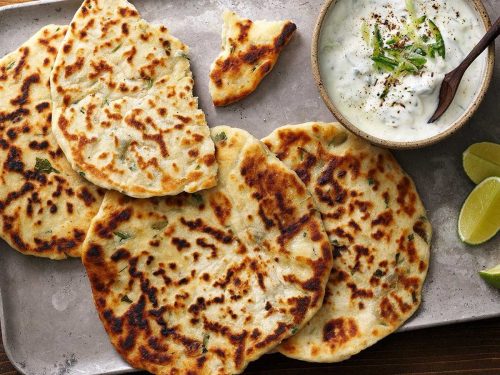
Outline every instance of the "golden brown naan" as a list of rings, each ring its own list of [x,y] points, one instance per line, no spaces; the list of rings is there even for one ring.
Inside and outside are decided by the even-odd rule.
[[[86,241],[83,259],[91,283],[98,312],[115,348],[133,366],[158,374],[233,374],[242,372],[249,362],[257,359],[302,327],[320,308],[332,263],[331,249],[319,215],[307,190],[295,173],[287,168],[260,142],[245,131],[228,127],[212,128],[219,166],[219,183],[217,187],[196,194],[143,200],[133,200],[115,192],[108,193],[99,213],[93,221]]]
[[[273,69],[284,46],[288,43],[296,29],[296,25],[290,21],[254,21],[240,17],[233,12],[226,10],[223,15],[224,23],[222,34],[222,51],[211,67],[209,87],[213,102],[215,106],[224,106],[242,99],[254,91],[265,76]]]
[[[327,288],[324,305],[314,318],[296,335],[283,343],[277,350],[289,357],[316,362],[334,362],[344,360],[393,332],[417,310],[421,300],[421,290],[428,269],[431,234],[431,227],[426,217],[426,213],[412,180],[401,168],[389,152],[374,146],[348,132],[338,123],[308,123],[294,126],[290,125],[277,129],[262,141],[288,166],[295,170],[313,196],[320,212],[333,247],[334,265]]]
[[[75,170],[84,173],[88,180],[102,187],[116,190],[133,197],[146,197],[178,194],[183,191],[193,192],[216,185],[217,166],[215,162],[214,148],[204,114],[198,107],[197,99],[193,97],[193,80],[187,55],[188,47],[172,36],[164,26],[152,25],[141,19],[135,7],[125,0],[85,0],[74,17],[56,61],[51,79],[54,107],[53,130],[59,144]]]
[[[82,243],[91,220],[98,211],[103,194],[73,171],[57,144],[51,130],[51,109],[49,79],[51,70],[59,47],[67,30],[66,26],[49,25],[43,28],[15,51],[0,59],[0,235],[10,246],[24,254],[63,260],[68,256],[80,257]]]

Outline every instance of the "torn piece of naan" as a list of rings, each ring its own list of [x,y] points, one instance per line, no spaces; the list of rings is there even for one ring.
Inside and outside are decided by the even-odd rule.
[[[238,101],[247,96],[255,90],[265,76],[273,69],[284,46],[288,43],[296,29],[296,25],[290,21],[254,21],[239,17],[236,13],[226,10],[223,15],[224,24],[222,34],[222,51],[211,67],[209,86],[210,93],[215,106],[224,106]]]

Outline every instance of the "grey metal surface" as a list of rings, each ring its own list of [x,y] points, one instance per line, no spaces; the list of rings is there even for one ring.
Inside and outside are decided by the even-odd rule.
[[[191,59],[196,81],[196,90],[211,125],[227,124],[244,128],[262,138],[279,125],[316,120],[332,120],[332,116],[325,107],[313,82],[310,67],[310,39],[322,0],[259,0],[255,1],[245,0],[143,0],[134,2],[147,20],[166,24],[173,33],[191,47]],[[57,262],[22,256],[0,241],[0,311],[4,343],[7,353],[17,368],[25,374],[107,374],[124,372],[130,369],[114,351],[95,313],[88,282],[79,260]],[[461,168],[461,154],[470,143],[487,140],[500,142],[500,65],[497,61],[492,85],[484,103],[466,128],[446,141],[424,150],[397,152],[396,156],[414,178],[428,211],[434,230],[430,271],[425,287],[422,307],[403,329],[413,329],[454,322],[500,315],[500,293],[482,282],[477,275],[478,270],[500,263],[500,236],[477,249],[460,243],[456,231],[456,224],[461,204],[473,187]],[[221,10],[227,7],[251,18],[291,18],[298,24],[298,32],[284,52],[274,71],[266,78],[254,94],[238,104],[215,110],[210,101],[207,78],[210,64],[218,53],[220,44]],[[42,26],[49,23],[68,23],[81,0],[43,1],[0,9],[0,56],[14,49]],[[486,4],[492,18],[500,16],[500,0],[487,0]]]

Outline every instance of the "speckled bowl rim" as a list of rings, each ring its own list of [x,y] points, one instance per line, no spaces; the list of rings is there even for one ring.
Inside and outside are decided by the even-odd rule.
[[[486,67],[483,74],[483,79],[478,93],[465,112],[450,126],[440,133],[429,138],[413,141],[398,142],[376,137],[365,132],[360,129],[346,118],[334,104],[323,84],[320,72],[318,54],[320,37],[324,20],[330,9],[338,0],[326,0],[321,9],[316,24],[312,39],[312,44],[311,57],[313,76],[318,87],[322,98],[328,108],[337,119],[350,131],[376,145],[394,149],[414,149],[421,148],[432,145],[450,136],[456,132],[469,121],[480,105],[484,98],[491,83],[493,76],[495,57],[495,48],[493,43],[489,46]],[[490,18],[484,5],[481,0],[468,0],[479,15],[483,22],[486,30],[492,26]]]

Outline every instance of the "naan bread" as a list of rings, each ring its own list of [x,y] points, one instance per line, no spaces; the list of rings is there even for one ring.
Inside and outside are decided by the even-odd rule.
[[[141,19],[135,8],[125,0],[86,0],[75,15],[57,58],[51,79],[54,107],[53,130],[59,144],[75,170],[83,172],[88,180],[102,187],[117,190],[134,197],[146,197],[178,194],[183,191],[192,192],[215,186],[217,170],[213,145],[203,112],[198,109],[197,99],[192,96],[193,82],[186,46],[177,39],[171,36],[165,27],[152,25]]]
[[[82,244],[91,219],[98,211],[102,197],[94,186],[88,183],[75,172],[71,168],[54,138],[51,129],[51,111],[49,77],[59,47],[67,30],[66,26],[49,25],[43,28],[18,49],[0,60],[0,235],[13,248],[25,254],[56,259],[63,259],[67,256],[80,256]]]
[[[115,192],[108,193],[99,213],[92,223],[85,245],[83,260],[92,286],[95,302],[102,321],[116,349],[133,366],[158,374],[233,374],[242,372],[249,362],[255,360],[295,332],[314,315],[321,305],[332,262],[331,247],[312,199],[302,182],[258,141],[245,131],[226,127],[217,127],[211,131],[216,144],[219,167],[219,186],[197,194],[141,200],[133,200]]]
[[[431,228],[413,182],[388,151],[373,146],[348,132],[338,124],[310,123],[280,128],[264,139],[265,144],[289,167],[295,170],[312,194],[320,211],[333,248],[334,264],[326,292],[324,305],[315,317],[296,335],[282,344],[278,349],[284,355],[302,360],[320,362],[332,362],[344,360],[376,342],[394,331],[415,312],[420,303],[421,289],[428,269]]]
[[[247,96],[254,91],[262,80],[273,68],[283,47],[288,43],[296,29],[296,25],[290,21],[253,21],[239,17],[233,12],[226,10],[223,15],[224,24],[222,34],[222,51],[211,67],[209,86],[210,93],[215,106],[224,106],[235,102]]]

